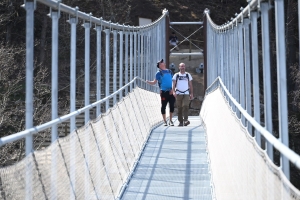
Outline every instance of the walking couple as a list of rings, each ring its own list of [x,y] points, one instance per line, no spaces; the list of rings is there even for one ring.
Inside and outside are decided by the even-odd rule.
[[[157,68],[160,68],[156,73],[154,80],[152,81],[147,80],[146,82],[151,85],[158,83],[160,88],[161,104],[161,112],[164,122],[164,126],[168,126],[166,118],[166,107],[169,102],[170,112],[169,117],[170,115],[169,125],[174,126],[172,119],[173,114],[174,110],[175,99],[176,97],[176,103],[178,111],[178,120],[179,122],[178,126],[186,126],[190,124],[188,120],[188,115],[189,103],[193,98],[193,94],[192,77],[189,73],[185,71],[185,64],[180,62],[179,67],[179,72],[173,75],[171,70],[166,68],[166,64],[164,62],[162,58],[161,60],[157,62]]]

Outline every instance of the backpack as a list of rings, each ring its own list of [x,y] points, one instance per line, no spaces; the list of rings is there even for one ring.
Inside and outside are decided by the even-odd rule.
[[[161,82],[164,75],[164,72],[163,74],[161,69],[159,69],[159,70],[161,77],[161,78],[158,82],[159,88],[161,88]],[[166,69],[169,71],[167,72],[171,74],[171,78],[173,75],[173,74],[171,70],[170,69]]]
[[[176,89],[178,79],[179,77],[179,73],[176,73],[176,78],[175,87]],[[186,93],[184,92],[189,91],[189,87],[186,91],[180,91],[177,89],[175,90],[181,93]],[[188,80],[189,83],[189,73],[188,72],[184,72],[186,73],[186,77]]]

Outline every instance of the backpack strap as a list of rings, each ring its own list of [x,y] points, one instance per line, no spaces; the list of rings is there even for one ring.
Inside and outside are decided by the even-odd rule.
[[[179,77],[179,73],[180,72],[176,73],[176,77],[175,88],[177,86],[177,82]],[[188,80],[189,83],[189,75],[186,71],[186,76]]]
[[[162,80],[162,78],[164,75],[164,74],[160,68],[159,70],[161,77],[161,78]],[[168,68],[168,73],[170,73],[171,74],[171,78],[172,76],[173,75],[171,70],[169,69]],[[161,83],[161,82],[163,80],[158,81],[159,88],[162,88],[160,87]]]
[[[176,88],[178,79],[179,77],[179,73],[180,72],[176,73],[176,77],[175,88]],[[177,89],[174,91],[176,92],[177,91],[181,93],[186,93],[184,92],[189,91],[189,87],[186,91],[181,91]],[[189,83],[189,73],[188,72],[184,72],[186,73],[186,77],[187,77]]]

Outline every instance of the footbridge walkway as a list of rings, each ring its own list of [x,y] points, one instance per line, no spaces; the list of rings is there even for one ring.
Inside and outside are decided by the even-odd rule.
[[[162,16],[151,24],[144,26],[128,26],[106,21],[54,0],[25,0],[26,22],[26,130],[0,138],[0,142],[2,155],[12,159],[23,154],[21,161],[0,168],[0,199],[173,199],[228,199],[233,200],[252,199],[300,199],[300,191],[291,182],[293,174],[289,169],[300,170],[300,156],[289,148],[286,76],[284,0],[266,1],[252,0],[231,21],[217,26],[210,17],[209,10],[205,10],[203,21],[192,23],[198,26],[203,26],[205,42],[203,54],[204,58],[205,96],[199,116],[188,116],[192,124],[179,128],[174,117],[175,126],[163,126],[160,110],[159,87],[146,84],[146,80],[151,80],[157,69],[153,62],[163,58],[168,62],[169,51],[168,38],[169,19],[167,10],[163,11]],[[34,52],[35,11],[40,4],[49,7],[52,22],[51,53],[51,109],[49,120],[39,125],[35,125],[34,106],[37,98],[34,94]],[[67,115],[60,115],[59,104],[59,67],[61,18],[68,16],[64,31],[69,31],[70,57],[70,107]],[[276,61],[272,61],[277,67],[277,90],[271,87],[270,44],[270,32],[275,32],[276,41]],[[273,93],[278,94],[279,137],[274,136],[272,116],[272,101],[271,97]],[[51,136],[51,143],[46,147],[37,139],[39,135]],[[84,56],[77,53],[78,37],[84,38]],[[79,92],[83,94],[84,107],[76,108]],[[69,135],[62,137],[60,126],[68,124]],[[270,26],[269,14],[276,14],[275,26]],[[78,128],[78,119],[84,114],[84,125]],[[84,26],[78,27],[79,22]],[[81,58],[85,62],[78,62]]]

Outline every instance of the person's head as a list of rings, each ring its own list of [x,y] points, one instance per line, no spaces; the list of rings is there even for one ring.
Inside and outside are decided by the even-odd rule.
[[[175,32],[172,32],[172,35],[175,35]]]
[[[161,60],[157,62],[157,68],[160,68],[158,69],[164,70],[166,67],[164,62],[162,58]]]
[[[180,63],[179,65],[179,69],[181,73],[184,73],[185,71],[185,64],[184,63]]]

